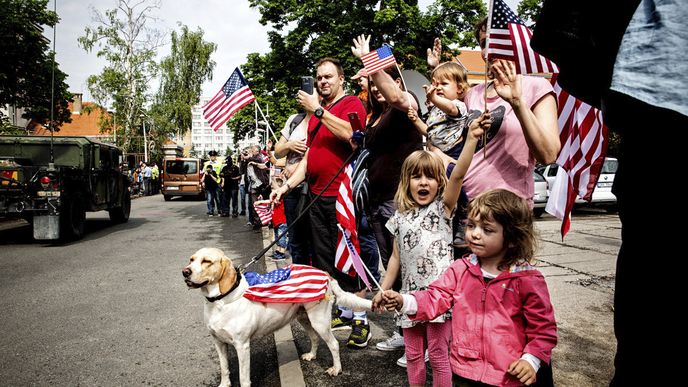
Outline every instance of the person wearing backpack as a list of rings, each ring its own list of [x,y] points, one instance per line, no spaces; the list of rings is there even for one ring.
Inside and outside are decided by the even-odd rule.
[[[286,157],[286,164],[283,172],[286,179],[290,177],[303,157],[307,148],[306,144],[307,138],[308,125],[311,115],[303,112],[289,116],[281,133],[281,137],[275,145],[274,157],[279,158]],[[290,228],[288,234],[288,247],[293,263],[311,265],[312,252],[310,242],[310,225],[307,212],[305,213],[294,227]],[[308,184],[304,181],[289,192],[284,199],[284,203],[287,225],[291,226],[300,214],[308,199]]]

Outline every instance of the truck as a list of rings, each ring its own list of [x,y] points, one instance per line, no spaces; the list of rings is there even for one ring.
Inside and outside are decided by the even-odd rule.
[[[0,219],[22,218],[32,225],[33,237],[38,240],[75,240],[83,238],[86,212],[108,211],[112,223],[126,223],[130,217],[131,201],[128,176],[123,169],[123,159],[121,150],[115,146],[84,137],[9,136],[0,136]]]

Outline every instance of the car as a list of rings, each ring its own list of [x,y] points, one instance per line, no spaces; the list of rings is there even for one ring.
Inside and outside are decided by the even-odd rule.
[[[578,196],[575,203],[578,205],[588,205],[604,207],[608,210],[612,211],[616,209],[617,200],[615,196],[612,192],[612,188],[615,176],[618,166],[618,159],[611,157],[606,157],[603,163],[598,181],[592,195],[590,203],[579,197]],[[543,176],[551,187],[553,186],[559,167],[557,164],[550,164],[536,167],[536,172]]]
[[[545,178],[541,174],[536,171],[533,171],[534,183],[534,187],[533,204],[534,202],[533,212],[534,216],[539,218],[544,213],[545,209],[549,196],[549,184]]]
[[[165,201],[169,201],[174,196],[191,196],[201,199],[205,198],[205,192],[201,184],[204,160],[197,158],[186,158],[176,157],[174,158],[166,158],[163,163],[162,175],[162,186],[161,190]]]

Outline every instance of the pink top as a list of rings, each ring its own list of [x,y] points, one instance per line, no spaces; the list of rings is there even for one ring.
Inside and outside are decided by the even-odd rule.
[[[471,164],[465,177],[463,186],[470,199],[490,189],[502,188],[513,192],[526,199],[531,207],[534,190],[534,183],[532,174],[535,164],[535,160],[527,145],[522,128],[510,104],[497,96],[487,100],[488,109],[492,112],[493,124],[488,131],[487,158],[483,150],[476,151]],[[526,102],[528,107],[532,108],[539,100],[548,94],[553,93],[553,89],[549,82],[543,78],[524,76],[522,84],[523,98]],[[484,92],[485,84],[473,87],[466,96],[465,100],[469,110],[484,110]]]

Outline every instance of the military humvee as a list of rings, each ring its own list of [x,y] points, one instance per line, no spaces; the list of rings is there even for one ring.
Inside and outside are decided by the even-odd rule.
[[[82,238],[84,232],[85,212],[107,210],[112,221],[117,223],[128,221],[131,207],[128,176],[121,171],[122,152],[116,147],[84,137],[53,137],[54,162],[50,163],[51,155],[50,137],[34,136],[0,136],[0,218],[23,218],[33,225],[33,235],[35,239],[44,240],[61,239],[66,240]]]

